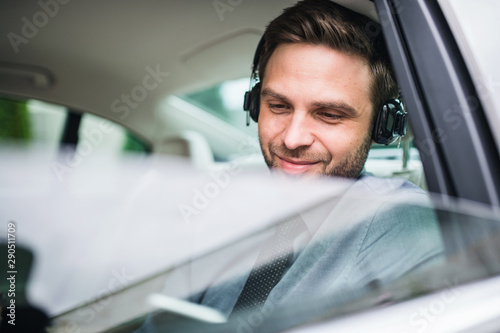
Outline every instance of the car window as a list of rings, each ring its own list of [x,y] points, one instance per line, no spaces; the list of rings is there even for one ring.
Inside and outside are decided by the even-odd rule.
[[[244,94],[249,88],[249,78],[242,78],[234,80],[229,80],[197,91],[182,95],[181,97],[197,105],[206,111],[216,116],[237,128],[257,138],[257,126],[255,122],[251,121],[248,127],[246,124],[246,112],[243,111],[243,106]]]
[[[500,2],[491,0],[484,0],[471,2],[464,0],[438,0],[439,3],[448,21],[453,34],[461,51],[465,61],[476,87],[479,98],[484,105],[486,112],[486,116],[491,124],[492,128],[500,128],[500,69],[498,65],[498,58],[500,54],[500,44],[492,41],[491,36],[492,32],[497,31],[500,27],[497,15],[500,10]],[[500,148],[500,136],[496,130],[494,134],[497,144]]]
[[[35,100],[30,100],[26,101],[8,98],[0,98],[0,116],[2,119],[0,122],[0,139],[3,144],[25,144],[42,143],[57,150],[64,127],[67,112],[65,108],[60,106]]]
[[[68,117],[71,113],[66,107],[33,99],[23,100],[8,98],[0,98],[0,142],[5,145],[22,145],[26,146],[41,145],[53,153],[57,153],[61,147]],[[88,113],[84,113],[79,122],[75,151],[86,154],[94,151],[100,154],[120,155],[127,152],[144,153],[149,151],[149,145],[122,126],[98,116]]]
[[[397,142],[387,146],[376,144],[372,144],[365,166],[365,170],[369,173],[379,177],[394,178],[400,178],[405,179],[427,191],[427,187],[423,167],[418,150],[414,145],[411,135],[403,139],[401,143]]]
[[[467,282],[487,277],[500,271],[500,263],[497,256],[500,219],[486,208],[469,203],[458,205],[451,200],[429,200],[419,194],[410,200],[397,198],[397,191],[384,196],[370,194],[366,192],[349,192],[353,189],[333,182],[326,185],[341,190],[342,194],[337,194],[301,210],[291,209],[289,214],[257,226],[251,216],[242,217],[230,232],[223,227],[231,225],[231,219],[216,213],[219,207],[238,201],[240,186],[262,193],[270,190],[254,177],[252,187],[244,180],[246,176],[241,175],[232,179],[232,188],[225,189],[232,195],[207,198],[203,191],[196,195],[198,200],[208,199],[212,208],[195,215],[187,222],[169,208],[173,203],[161,207],[154,205],[156,212],[165,212],[154,216],[163,216],[170,225],[180,226],[171,230],[170,243],[161,245],[162,249],[183,248],[184,252],[164,254],[162,264],[176,264],[141,280],[127,281],[131,284],[117,292],[102,287],[105,292],[102,297],[55,318],[57,325],[70,321],[75,327],[86,326],[101,330],[115,320],[124,320],[124,310],[132,303],[135,321],[134,328],[147,327],[160,331],[179,332],[211,331],[220,332],[246,327],[256,331],[277,331],[318,320],[327,320],[379,306],[401,302],[440,290],[448,290]],[[254,264],[262,244],[273,237],[274,227],[287,222],[289,217],[298,216],[309,223],[319,222],[318,236],[311,239],[307,251],[298,243],[298,266],[288,268],[283,283],[301,281],[288,295],[283,308],[269,302],[267,308],[255,312],[251,309],[223,324],[215,324],[218,315],[227,316],[229,306],[223,299],[238,287]],[[200,245],[185,244],[187,234],[193,239],[218,238],[227,244],[213,251],[198,252]],[[135,197],[140,202],[165,202],[165,191],[161,198],[150,193],[162,187],[166,178],[149,179],[150,187],[146,197]],[[382,219],[384,227],[364,232],[372,217],[386,213],[398,216],[413,216],[409,219]],[[115,217],[125,224],[144,216],[136,202],[131,201],[127,213]],[[429,320],[418,309],[407,313],[408,318],[403,320],[411,331],[423,320]],[[445,302],[429,309],[434,317],[443,307],[451,306],[446,297]],[[137,277],[136,263],[128,261],[125,269]],[[259,208],[264,198],[259,195],[250,201]],[[337,253],[334,260],[326,260],[325,250]],[[148,237],[148,242],[161,242],[162,236]],[[149,214],[149,221],[143,225],[145,231],[154,225]],[[241,234],[236,230],[247,228],[253,224],[252,231]],[[187,311],[186,303],[203,305]],[[117,239],[115,246],[122,247],[127,241]],[[225,236],[232,235],[232,239],[225,238],[216,230],[225,230]],[[102,309],[117,309],[111,315]],[[162,253],[154,252],[149,256],[157,258]],[[280,296],[274,293],[270,300],[278,300]],[[110,219],[102,226],[114,224]],[[208,316],[203,309],[213,310]],[[156,225],[157,230],[163,230],[164,226]],[[104,244],[98,248],[108,251]],[[230,204],[237,211],[238,205]],[[280,207],[276,198],[273,203]]]
[[[79,139],[76,151],[83,149],[88,149],[99,154],[105,154],[109,156],[117,156],[126,152],[143,153],[148,152],[148,145],[138,138],[122,126],[101,117],[87,113],[83,115],[79,130]]]

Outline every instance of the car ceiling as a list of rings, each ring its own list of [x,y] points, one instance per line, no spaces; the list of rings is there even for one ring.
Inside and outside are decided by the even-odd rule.
[[[183,1],[177,0],[125,2],[115,0],[105,1],[46,0],[29,2],[9,0],[0,2],[0,30],[4,38],[0,39],[0,94],[34,98],[68,106],[74,110],[91,112],[120,123],[147,139],[151,139],[155,121],[156,106],[167,95],[196,89],[229,79],[249,76],[254,51],[266,24],[294,1],[290,0],[261,0],[243,1],[229,0]],[[111,104],[123,94],[130,94],[134,87],[143,85],[143,80],[148,74],[148,67],[169,74],[157,87],[147,92],[147,97],[126,117],[111,110]],[[338,2],[374,17],[375,13],[372,3],[366,0],[349,1],[339,0]],[[27,22],[39,24],[35,31],[26,30]],[[23,38],[15,48],[10,41],[14,38]],[[44,11],[39,3],[46,3],[49,9]],[[33,84],[36,76],[41,84]]]

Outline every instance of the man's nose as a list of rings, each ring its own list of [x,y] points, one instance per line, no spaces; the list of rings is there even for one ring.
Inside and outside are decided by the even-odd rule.
[[[304,146],[310,146],[314,141],[314,136],[311,129],[311,125],[307,115],[299,112],[294,112],[283,134],[283,142],[287,148],[291,150]]]

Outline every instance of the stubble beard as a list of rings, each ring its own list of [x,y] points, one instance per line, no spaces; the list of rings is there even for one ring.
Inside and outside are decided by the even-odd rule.
[[[273,157],[282,156],[280,157],[299,158],[318,161],[325,166],[322,170],[314,175],[323,176],[350,178],[357,178],[363,169],[365,163],[371,146],[371,135],[366,135],[362,143],[357,149],[357,150],[343,159],[331,165],[330,165],[334,157],[328,152],[321,154],[309,151],[310,148],[302,146],[292,150],[288,149],[284,144],[279,145],[269,141],[267,153],[263,148],[263,145],[259,138],[261,149],[266,163],[269,168],[274,171],[279,171],[280,169],[273,161]]]

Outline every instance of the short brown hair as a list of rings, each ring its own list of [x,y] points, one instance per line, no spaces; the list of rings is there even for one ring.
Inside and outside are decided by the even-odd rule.
[[[349,55],[356,55],[366,60],[369,64],[372,75],[371,99],[374,110],[378,110],[388,100],[398,97],[399,88],[396,83],[379,24],[362,15],[336,4],[329,0],[302,0],[295,5],[284,10],[282,14],[269,23],[264,34],[264,43],[258,65],[260,81],[264,78],[267,64],[274,51],[279,45],[289,43],[300,43],[326,46]]]

